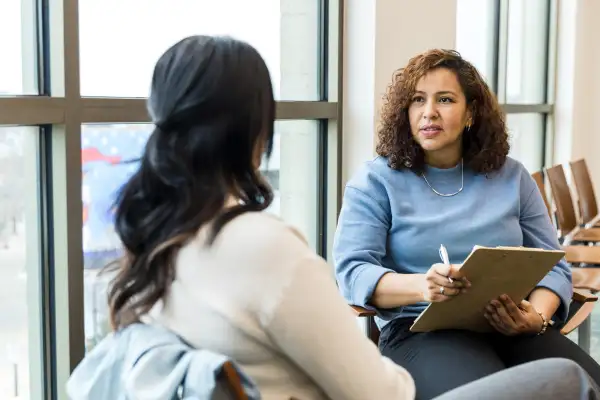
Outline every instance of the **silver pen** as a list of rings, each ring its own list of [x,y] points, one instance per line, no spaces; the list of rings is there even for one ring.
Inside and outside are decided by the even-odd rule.
[[[450,262],[447,250],[443,244],[441,244],[439,250],[439,254],[442,261],[445,265],[449,266],[450,264]],[[449,276],[448,277],[449,282],[453,283],[453,279]]]

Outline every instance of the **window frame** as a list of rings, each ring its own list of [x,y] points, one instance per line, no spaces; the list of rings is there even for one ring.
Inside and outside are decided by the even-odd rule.
[[[543,126],[541,155],[542,165],[539,165],[539,171],[553,163],[553,148],[554,134],[553,127],[555,80],[557,36],[558,7],[557,0],[545,0],[548,4],[547,8],[548,12],[545,16],[548,20],[546,34],[548,38],[544,54],[546,69],[541,73],[545,73],[544,101],[539,103],[523,103],[518,104],[506,102],[506,92],[507,78],[506,73],[507,61],[509,0],[495,0],[496,19],[495,24],[494,46],[496,50],[496,64],[492,84],[498,97],[500,105],[506,114],[524,113],[529,114],[540,114],[544,116],[546,121]]]
[[[40,127],[40,151],[41,211],[38,218],[42,227],[41,240],[40,268],[43,273],[43,369],[45,377],[39,398],[54,399],[66,398],[65,385],[71,372],[83,357],[85,352],[84,317],[84,268],[82,232],[81,126],[87,123],[150,123],[144,98],[104,98],[84,97],[80,96],[80,77],[78,0],[35,0],[35,18],[24,17],[22,23],[30,28],[34,23],[38,50],[36,62],[39,95],[13,95],[0,97],[0,125],[24,125]],[[318,101],[279,101],[276,105],[276,120],[318,120],[318,153],[318,252],[328,260],[341,198],[341,154],[342,148],[341,121],[343,10],[343,0],[319,0],[319,36]]]

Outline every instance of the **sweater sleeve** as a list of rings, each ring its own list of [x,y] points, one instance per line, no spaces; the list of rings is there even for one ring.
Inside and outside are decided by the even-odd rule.
[[[375,399],[414,399],[415,393],[414,382],[408,372],[380,354],[376,346],[364,335],[348,306],[338,292],[327,265],[323,260],[315,255],[308,255],[299,261],[279,303],[265,321],[265,329],[275,345],[321,388],[328,398],[352,400]]]
[[[533,179],[528,173],[524,173],[522,178],[521,187],[521,202],[520,223],[523,234],[523,245],[527,247],[540,248],[552,250],[560,250],[561,248],[556,235],[556,232],[552,224],[542,197]],[[552,291],[560,298],[561,302],[555,316],[558,320],[563,321],[567,318],[572,295],[573,293],[572,284],[571,269],[565,259],[561,259],[553,268],[542,280],[537,287],[543,287]]]
[[[339,218],[333,246],[333,256],[337,282],[344,297],[352,304],[374,310],[375,309],[369,302],[379,281],[386,273],[394,271],[382,265],[382,260],[386,254],[388,232],[390,228],[390,214],[382,204],[373,197],[373,191],[368,192],[348,185],[344,194],[343,204]]]

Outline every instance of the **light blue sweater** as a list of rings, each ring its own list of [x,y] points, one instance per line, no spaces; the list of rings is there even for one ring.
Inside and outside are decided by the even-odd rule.
[[[453,197],[440,197],[433,192],[422,177],[408,170],[397,171],[388,167],[386,158],[378,157],[365,165],[347,184],[334,242],[333,255],[337,280],[342,293],[349,303],[374,310],[369,301],[380,278],[388,272],[407,273],[424,273],[435,263],[441,262],[438,251],[440,244],[445,244],[452,264],[462,263],[475,245],[490,246],[520,246],[551,249],[561,249],[542,198],[533,179],[521,163],[509,157],[502,169],[487,175],[477,174],[464,166],[464,191]],[[554,291],[561,298],[561,304],[554,318],[561,321],[566,318],[572,294],[571,270],[568,264],[562,259],[538,285]],[[461,186],[461,165],[450,169],[426,168],[425,175],[431,186],[441,193],[455,193]],[[390,319],[401,317],[416,317],[425,309],[426,302],[392,309],[378,310],[377,323],[381,329]]]

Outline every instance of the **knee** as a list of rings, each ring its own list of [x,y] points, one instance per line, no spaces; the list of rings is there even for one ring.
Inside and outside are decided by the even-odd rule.
[[[587,374],[581,366],[572,360],[561,358],[549,358],[532,362],[535,364],[535,369],[541,372],[542,371],[547,374],[556,377],[561,378],[571,377],[576,379],[587,378]]]
[[[570,371],[577,372],[583,369],[574,361],[569,359],[563,358],[549,358],[547,359],[541,360],[538,362],[542,362],[549,367],[550,367],[565,371]]]

